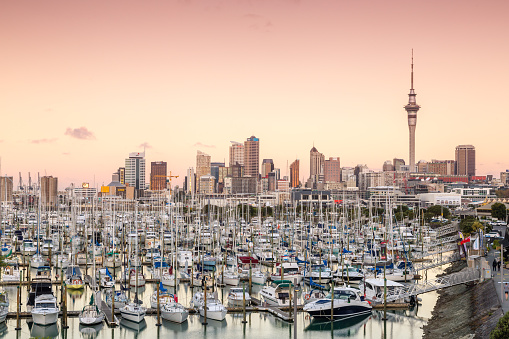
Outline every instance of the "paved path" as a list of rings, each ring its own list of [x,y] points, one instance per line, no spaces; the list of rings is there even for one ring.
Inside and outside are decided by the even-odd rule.
[[[509,300],[505,300],[505,294],[503,289],[502,282],[506,282],[509,283],[509,269],[501,268],[501,271],[497,271],[491,272],[495,282],[495,287],[498,295],[501,302],[503,312],[505,313],[509,311]],[[487,257],[488,263],[492,269],[492,263],[496,255],[500,261],[500,251],[490,250]],[[498,230],[504,238],[505,234],[506,226],[502,227],[494,227],[494,230]],[[504,262],[504,266],[508,263]]]

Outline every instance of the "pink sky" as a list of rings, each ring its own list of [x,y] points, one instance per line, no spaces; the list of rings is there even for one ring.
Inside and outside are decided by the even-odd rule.
[[[272,158],[283,175],[287,174],[286,164],[301,158],[301,178],[309,176],[309,151],[313,144],[327,157],[339,156],[343,167],[366,163],[371,169],[380,169],[384,161],[397,157],[408,159],[408,129],[405,109],[410,79],[410,52],[414,48],[417,101],[422,107],[418,114],[416,137],[416,159],[454,159],[454,147],[460,144],[472,144],[477,148],[477,174],[495,174],[509,168],[508,153],[504,145],[509,116],[505,111],[509,66],[508,23],[509,1],[412,1],[264,0],[66,1],[29,1],[17,0],[0,3],[0,73],[0,110],[2,114],[0,137],[1,175],[26,176],[28,172],[58,176],[61,189],[70,183],[90,182],[99,185],[111,182],[111,173],[123,164],[129,152],[141,151],[144,143],[148,144],[147,161],[167,161],[169,169],[183,178],[187,167],[194,167],[197,149],[209,153],[214,161],[227,161],[229,140],[242,142],[253,134],[261,139],[261,158]]]

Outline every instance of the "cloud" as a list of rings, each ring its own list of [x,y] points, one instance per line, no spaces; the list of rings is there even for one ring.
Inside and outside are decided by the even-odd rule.
[[[137,147],[141,148],[145,148],[149,149],[153,147],[147,142],[145,142],[141,144]]]
[[[31,143],[36,144],[51,143],[57,140],[57,138],[48,139],[44,138],[46,139],[41,139],[31,140]]]
[[[200,142],[198,142],[194,144],[193,147],[197,147],[212,148],[216,148],[216,146],[214,145],[207,145]]]
[[[76,129],[69,128],[68,127],[64,135],[67,135],[77,139],[86,140],[94,140],[95,138],[94,134],[85,127],[81,127],[79,128],[74,128]]]
[[[63,152],[62,154],[66,156],[71,154],[68,152]]]

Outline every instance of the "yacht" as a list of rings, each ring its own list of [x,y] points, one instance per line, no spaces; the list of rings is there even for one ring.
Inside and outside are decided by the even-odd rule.
[[[290,305],[289,296],[290,298],[290,289],[294,284],[289,280],[273,280],[270,285],[264,286],[260,293],[263,298],[264,302],[270,306],[287,307]]]
[[[166,320],[178,323],[182,323],[188,319],[189,312],[184,306],[178,303],[175,298],[174,302],[167,303],[161,306],[161,317]]]
[[[332,274],[330,268],[329,268],[324,265],[311,265],[310,269],[305,273],[304,280],[309,285],[311,280],[316,283],[321,285],[329,283],[332,276]]]
[[[244,303],[244,297],[245,299],[245,305],[248,306],[251,304],[251,298],[249,293],[242,288],[236,287],[234,288],[230,288],[228,295],[228,305],[234,307],[243,307]]]
[[[9,309],[9,301],[8,296],[6,291],[0,291],[0,323],[3,323],[6,319]]]
[[[59,309],[57,305],[57,301],[55,297],[51,294],[46,294],[35,297],[34,306],[31,311],[32,317],[34,324],[46,326],[47,325],[55,324],[57,321],[59,313]]]
[[[146,308],[140,305],[136,302],[131,302],[120,308],[120,312],[122,316],[122,318],[136,323],[139,323],[143,321],[146,313]]]
[[[362,297],[359,290],[346,286],[334,288],[334,300],[331,306],[332,293],[329,293],[325,298],[314,301],[305,305],[303,310],[309,313],[310,316],[319,319],[330,319],[331,315],[331,307],[332,309],[332,315],[334,319],[345,319],[367,314],[370,314],[372,310],[371,304]]]
[[[271,277],[272,280],[279,280],[284,279],[294,281],[298,286],[302,281],[303,277],[300,268],[296,262],[284,262],[278,265],[277,273],[272,274]]]
[[[206,313],[207,319],[210,319],[218,321],[222,321],[226,318],[227,310],[217,297],[215,293],[207,293],[206,308]],[[194,308],[197,309],[201,316],[204,317],[205,315],[205,297],[204,292],[196,292],[191,302]]]
[[[88,305],[84,306],[82,310],[79,314],[79,321],[81,325],[88,325],[88,326],[100,324],[105,318],[105,314],[97,306],[96,302],[97,298],[96,297],[94,301],[94,295],[92,295],[90,303]]]
[[[1,277],[3,281],[20,281],[20,271],[18,263],[13,265],[9,265],[4,268],[3,273]]]
[[[107,290],[105,300],[106,298],[106,303],[111,309],[112,303],[112,297],[114,298],[113,302],[114,300],[115,309],[119,309],[123,307],[127,304],[127,297],[124,291],[118,291],[111,289]]]
[[[240,282],[240,278],[236,270],[232,268],[233,269],[227,269],[225,270],[217,276],[216,280],[218,284],[221,284],[233,286],[238,286]]]
[[[355,268],[350,266],[341,266],[334,272],[333,276],[339,280],[347,282],[358,282],[365,276],[362,272]]]
[[[82,279],[81,272],[80,268],[77,266],[71,266],[67,268],[66,275],[66,284],[68,289],[75,290],[83,289],[84,287],[84,283]]]

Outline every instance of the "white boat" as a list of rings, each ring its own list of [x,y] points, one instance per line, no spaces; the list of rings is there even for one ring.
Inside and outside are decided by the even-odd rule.
[[[36,297],[35,301],[34,306],[31,312],[32,314],[32,318],[34,323],[40,325],[50,325],[56,323],[58,318],[59,310],[56,298],[52,295],[45,294],[40,296]]]
[[[322,299],[326,297],[326,294],[321,290],[313,289],[309,291],[304,293],[303,296],[304,302],[305,304],[313,302],[317,300]]]
[[[0,291],[0,323],[3,323],[6,319],[9,309],[9,301],[8,296],[6,291]]]
[[[207,293],[206,308],[205,305],[205,297],[204,292],[196,292],[191,302],[194,308],[197,309],[201,316],[204,317],[206,312],[207,319],[219,321],[223,321],[226,317],[227,311],[226,307],[218,300],[216,295],[212,293]]]
[[[123,307],[127,304],[127,297],[124,291],[119,291],[111,290],[111,289],[106,292],[106,303],[111,309],[112,303],[112,294],[114,298],[114,301],[115,309],[119,309]]]
[[[68,267],[69,265],[69,261],[68,256],[63,254],[53,256],[52,261],[57,268],[62,268],[64,269]]]
[[[162,306],[161,309],[161,316],[163,319],[177,323],[182,323],[187,320],[189,313],[189,311],[182,305],[177,302],[171,302],[173,303],[168,303]]]
[[[145,277],[143,273],[138,270],[134,269],[131,269],[129,272],[129,283],[131,287],[141,287],[145,285]]]
[[[1,277],[3,281],[20,281],[20,272],[19,265],[9,265],[4,268],[4,269]]]
[[[346,286],[334,288],[334,300],[331,306],[332,293],[329,293],[325,298],[314,301],[305,305],[303,310],[309,313],[310,316],[320,319],[330,319],[331,315],[331,307],[332,309],[332,315],[334,319],[345,319],[367,314],[371,314],[372,307],[369,302],[365,301],[363,297],[361,297],[359,290]]]
[[[125,306],[120,308],[120,312],[122,316],[122,318],[136,323],[139,323],[143,321],[146,313],[146,308],[138,304],[138,303],[131,302],[126,305]]]
[[[225,270],[217,276],[216,280],[218,284],[223,284],[231,286],[238,286],[240,282],[240,278],[238,273],[237,272],[234,268],[230,269]]]
[[[288,280],[273,280],[269,286],[264,286],[260,293],[265,303],[271,306],[286,307],[290,306],[289,296],[290,288],[293,287],[293,283]]]
[[[245,305],[248,306],[251,304],[251,298],[249,293],[242,288],[236,287],[232,288],[230,288],[227,299],[228,299],[228,305],[234,307],[243,307],[244,303],[244,297],[245,299]]]
[[[286,280],[295,281],[298,286],[302,282],[303,276],[301,272],[300,268],[297,263],[293,262],[284,262],[278,265],[277,273],[271,274],[271,280],[282,280],[280,279]],[[281,274],[281,269],[283,271]]]
[[[92,295],[89,305],[86,305],[79,314],[79,321],[81,325],[96,325],[101,323],[105,318],[105,314],[98,308],[93,296]]]
[[[359,283],[359,288],[362,294],[366,296],[366,299],[372,302],[376,299],[383,299],[384,291],[384,280],[377,278],[369,278],[364,281]],[[393,290],[395,289],[404,287],[404,285],[400,283],[389,280],[387,280],[386,283],[387,294],[390,295]],[[388,302],[388,304],[393,303],[405,303],[405,299],[401,298],[392,302]]]
[[[21,249],[21,253],[25,256],[32,256],[36,253],[37,249],[33,244],[33,242],[34,241],[26,239],[28,240],[23,240],[22,248]]]
[[[30,266],[33,268],[38,268],[44,266],[46,266],[47,262],[47,258],[46,260],[41,254],[37,254],[37,253],[33,255],[30,260]]]
[[[324,265],[311,265],[310,270],[306,271],[304,277],[304,281],[308,284],[309,284],[311,280],[316,283],[321,285],[329,283],[332,277],[332,274],[330,268],[329,268]]]
[[[183,251],[179,251],[178,255],[177,260],[178,263],[180,268],[184,268],[191,267],[193,264],[193,258],[192,253],[191,251],[187,251],[181,250]]]

